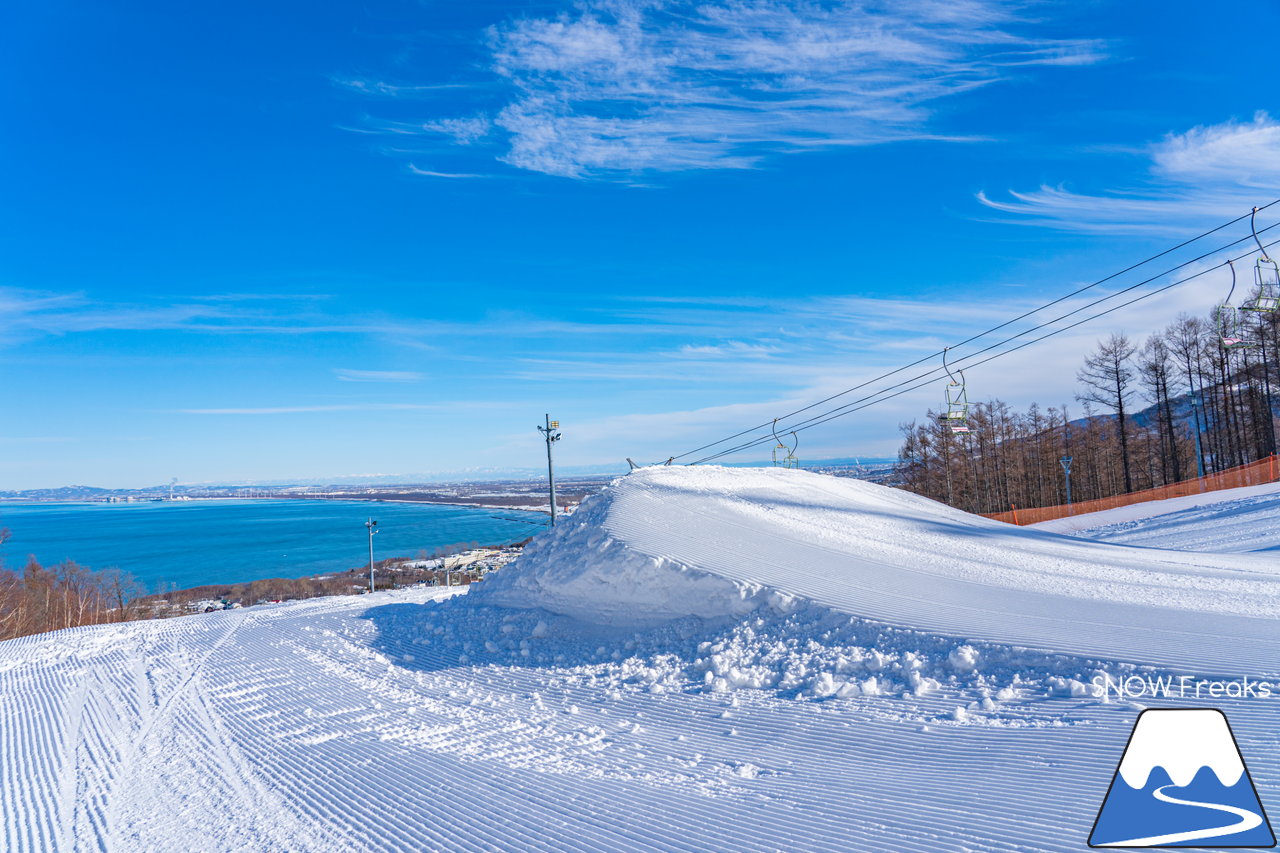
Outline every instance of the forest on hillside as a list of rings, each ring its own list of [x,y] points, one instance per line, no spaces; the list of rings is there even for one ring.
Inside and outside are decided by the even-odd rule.
[[[1222,317],[1202,318],[1183,315],[1165,329],[1140,342],[1116,333],[1099,342],[1077,371],[1079,389],[1074,400],[1043,408],[1035,403],[1022,413],[997,399],[970,405],[965,421],[968,432],[953,432],[954,422],[932,411],[926,420],[901,425],[904,438],[898,454],[904,488],[970,512],[993,513],[1011,509],[1066,504],[1066,479],[1060,459],[1071,456],[1071,499],[1077,502],[1166,485],[1262,459],[1276,452],[1275,395],[1280,378],[1280,314],[1268,311],[1241,312],[1237,345],[1226,346]]]

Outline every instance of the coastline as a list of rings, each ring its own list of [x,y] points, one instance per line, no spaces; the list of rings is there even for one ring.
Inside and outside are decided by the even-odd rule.
[[[326,496],[304,495],[229,496],[196,497],[172,501],[167,499],[155,500],[114,501],[77,498],[57,499],[0,498],[0,506],[71,505],[138,506],[152,504],[189,504],[222,501],[254,502],[265,501],[293,501],[304,500],[382,503],[422,504],[484,509],[525,511],[549,515],[549,505],[538,506],[519,504],[507,505],[458,501],[434,500],[423,498],[387,498],[370,496],[344,495]],[[576,507],[576,502],[560,508],[560,514],[566,514]]]
[[[511,505],[506,505],[437,500],[397,498],[387,498],[369,497],[365,498],[351,497],[317,498],[312,495],[302,499],[327,500],[358,500],[377,503],[393,503],[424,504],[484,509],[511,510],[539,513],[550,516],[549,506]],[[560,509],[560,514],[567,514],[570,508],[576,508],[576,503]]]
[[[528,504],[500,504],[473,502],[462,500],[436,500],[428,498],[408,498],[359,495],[287,495],[190,497],[176,500],[160,499],[148,499],[128,501],[117,501],[76,498],[58,499],[0,498],[0,506],[69,505],[140,506],[154,504],[190,504],[225,501],[246,502],[277,501],[329,501],[408,504],[418,504],[494,510],[509,510],[536,513],[550,516],[549,504],[534,505]],[[559,514],[570,514],[579,506],[577,501],[559,506]]]
[[[43,501],[0,504],[0,525],[13,533],[0,549],[0,566],[18,572],[33,558],[46,567],[73,561],[79,566],[100,571],[117,568],[133,576],[151,592],[271,578],[296,578],[343,571],[367,563],[368,545],[366,515],[381,521],[373,544],[379,561],[394,555],[408,558],[438,554],[443,549],[456,550],[481,543],[506,544],[524,540],[547,527],[547,514],[496,506],[404,498],[372,504],[373,494],[359,502],[349,499],[331,500],[263,499],[121,504],[90,502]]]
[[[309,598],[367,594],[369,570],[365,564],[346,569],[319,573],[298,577],[273,577],[244,581],[208,584],[144,594],[133,600],[136,605],[147,610],[147,614],[136,618],[172,618],[197,614],[211,610],[240,608]],[[488,572],[500,569],[515,559],[530,540],[533,536],[514,542],[484,545],[430,558],[395,556],[374,561],[375,581],[379,590],[404,588],[410,586],[468,586],[483,579]],[[222,601],[223,607],[211,607],[213,601]]]

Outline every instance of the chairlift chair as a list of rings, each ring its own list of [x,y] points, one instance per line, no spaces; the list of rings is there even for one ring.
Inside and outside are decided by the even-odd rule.
[[[1214,314],[1215,324],[1221,344],[1225,350],[1240,349],[1256,346],[1256,342],[1251,339],[1240,309],[1230,305],[1236,282],[1236,275],[1232,261],[1226,261],[1232,273],[1232,285],[1225,302],[1215,308]]]
[[[798,437],[795,431],[791,431],[791,436],[793,439],[793,445],[788,449],[783,461],[783,467],[795,469],[799,469],[799,463],[798,458],[794,453],[798,446]]]
[[[798,444],[798,438],[793,430],[791,434],[795,442],[790,448],[782,441],[775,430],[779,419],[775,417],[771,430],[776,442],[772,454],[773,467],[798,468],[798,458],[793,454]],[[780,450],[784,452],[780,458],[779,454]]]
[[[1260,312],[1275,312],[1280,309],[1280,268],[1275,260],[1269,257],[1258,236],[1255,220],[1258,210],[1255,206],[1251,214],[1251,228],[1260,253],[1259,257],[1255,263],[1255,277],[1256,293],[1252,301],[1242,305],[1241,310]]]
[[[967,420],[969,406],[963,371],[957,371],[959,379],[950,370],[946,363],[946,353],[948,348],[944,348],[943,355],[943,365],[950,379],[945,389],[946,408],[944,412],[939,415],[939,419],[955,434],[967,434],[970,430]]]
[[[1274,312],[1280,309],[1280,267],[1274,259],[1264,256],[1259,258],[1255,264],[1255,274],[1256,294],[1251,302],[1241,306],[1242,310],[1261,312]]]
[[[1215,320],[1221,343],[1226,350],[1239,349],[1251,347],[1256,345],[1254,341],[1250,340],[1241,314],[1241,310],[1228,304],[1216,306],[1215,313]]]

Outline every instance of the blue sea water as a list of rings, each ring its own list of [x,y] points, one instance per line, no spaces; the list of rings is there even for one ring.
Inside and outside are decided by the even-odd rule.
[[[151,590],[248,581],[271,577],[296,577],[368,565],[368,544],[365,522],[370,516],[379,522],[374,542],[375,558],[411,556],[443,546],[471,542],[487,545],[519,541],[543,529],[547,517],[537,513],[427,504],[315,500],[211,500],[205,501],[122,504],[0,504],[0,527],[9,527],[12,537],[0,550],[6,568],[21,569],[30,555],[46,565],[69,559],[96,569],[116,567],[131,573]]]

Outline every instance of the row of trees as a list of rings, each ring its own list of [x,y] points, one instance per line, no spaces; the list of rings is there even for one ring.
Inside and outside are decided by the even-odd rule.
[[[126,621],[138,617],[138,598],[143,588],[127,574],[116,569],[93,571],[72,561],[67,561],[47,568],[32,559],[20,573],[0,568],[0,640],[71,627]]]
[[[368,589],[367,575],[354,570],[326,576],[295,578],[268,578],[245,582],[201,586],[192,588],[168,590],[148,597],[139,602],[140,607],[145,607],[147,616],[185,615],[194,603],[207,601],[235,603],[245,607],[268,602],[305,599],[337,595],[348,595]],[[383,565],[378,564],[380,582]]]
[[[900,473],[907,489],[972,512],[991,513],[1018,507],[1051,506],[1067,502],[1066,485],[1060,457],[1072,456],[1071,499],[1081,501],[1160,486],[1254,461],[1276,453],[1276,397],[1280,395],[1280,316],[1258,312],[1248,319],[1248,333],[1256,346],[1226,349],[1213,320],[1184,316],[1140,345],[1119,333],[1100,342],[1078,371],[1077,411],[1064,404],[1043,410],[1034,404],[1022,414],[997,399],[970,408],[968,434],[955,434],[932,414],[926,422],[902,425],[904,440],[899,453]]]
[[[0,568],[0,640],[72,627],[181,615],[191,612],[192,604],[205,601],[234,602],[246,607],[265,602],[361,593],[368,588],[367,566],[317,577],[260,579],[249,582],[214,585],[146,594],[145,588],[130,575],[117,569],[95,571],[69,560],[46,568],[32,558],[21,572]],[[417,567],[400,557],[384,559],[374,564],[378,589],[395,588],[421,583],[471,583],[472,577],[468,570],[446,567],[442,559],[480,546],[473,540],[418,552],[418,561],[437,560],[435,567]],[[0,545],[9,538],[9,529],[0,527]]]

